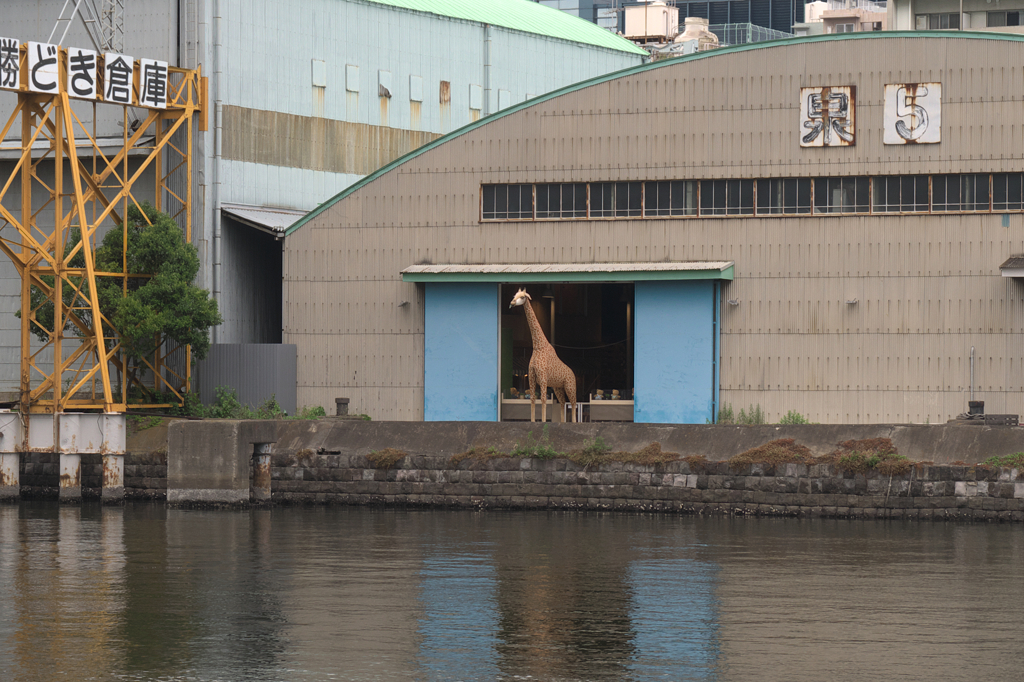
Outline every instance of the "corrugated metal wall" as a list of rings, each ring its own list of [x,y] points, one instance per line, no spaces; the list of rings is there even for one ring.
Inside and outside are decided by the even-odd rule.
[[[235,389],[238,401],[251,407],[257,407],[273,396],[282,409],[290,415],[296,414],[296,346],[288,344],[212,344],[207,358],[197,363],[197,391],[204,404],[209,405],[216,400],[216,389],[221,386]],[[334,413],[334,397],[330,401],[321,403],[329,415]],[[312,406],[319,403],[302,403],[303,406]]]
[[[221,0],[220,12],[233,20],[221,22],[221,50],[223,122],[222,156],[218,161],[219,202],[268,205],[309,210],[391,160],[482,115],[470,109],[470,89],[484,86],[484,25],[355,0]],[[580,80],[638,64],[641,56],[492,27],[492,110],[497,106],[498,90],[506,91],[509,105]],[[254,341],[244,311],[230,311],[231,295],[222,298],[226,321],[218,331],[220,341]],[[243,283],[226,278],[221,287],[227,292]],[[324,86],[313,82],[313,61],[322,75]],[[381,97],[379,86],[387,82],[390,97]],[[225,250],[224,262],[234,257]]]
[[[792,408],[819,422],[938,421],[966,410],[971,345],[977,352],[975,391],[990,412],[1024,413],[1021,376],[1024,286],[1000,277],[998,266],[1009,254],[1024,252],[1024,215],[980,215],[616,220],[479,223],[480,183],[645,179],[820,176],[1024,171],[1020,151],[1024,123],[1024,42],[946,37],[891,37],[784,44],[673,62],[560,96],[499,119],[432,149],[353,193],[287,239],[285,259],[285,339],[299,348],[299,401],[314,402],[343,394],[352,398],[354,410],[379,419],[422,419],[423,306],[420,289],[400,281],[399,270],[415,263],[521,263],[734,259],[736,277],[721,296],[741,303],[722,307],[721,401],[737,408],[759,403],[775,421]],[[943,143],[936,145],[882,146],[882,89],[886,83],[926,81],[943,82]],[[857,142],[855,147],[807,150],[799,146],[798,88],[811,85],[857,85]]]

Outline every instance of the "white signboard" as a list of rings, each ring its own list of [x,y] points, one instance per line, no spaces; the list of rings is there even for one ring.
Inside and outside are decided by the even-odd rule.
[[[132,104],[133,73],[134,59],[129,56],[113,53],[104,53],[104,101],[123,104]]]
[[[55,45],[29,41],[27,45],[28,51],[28,85],[30,91],[44,93],[56,93],[58,89],[58,68],[59,46]]]
[[[855,86],[825,86],[800,88],[800,147],[818,147],[851,146],[855,144]]]
[[[883,143],[887,145],[940,143],[941,133],[941,83],[922,83],[906,84],[886,84],[884,91],[884,122]]]
[[[67,89],[69,96],[90,99],[97,99],[98,68],[98,53],[91,50],[79,48],[68,48]]]
[[[166,108],[167,100],[168,72],[168,62],[142,58],[139,60],[140,66],[140,86],[139,101],[141,105],[159,108]]]
[[[17,39],[0,37],[0,88],[11,89],[20,89],[20,84],[19,51],[21,42]]]

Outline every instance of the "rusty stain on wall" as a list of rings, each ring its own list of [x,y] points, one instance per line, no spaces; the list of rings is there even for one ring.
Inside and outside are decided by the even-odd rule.
[[[223,158],[271,165],[364,175],[441,136],[437,133],[419,131],[244,108],[226,105],[223,109]]]
[[[421,120],[422,102],[412,101],[410,102],[411,118],[411,124],[410,126],[413,131],[419,131],[421,127]]]
[[[102,488],[111,488],[123,486],[123,460],[117,457],[109,457],[103,457],[103,469]]]
[[[349,118],[356,118],[359,114],[359,96],[358,92],[346,91],[346,110],[345,115]],[[226,112],[227,107],[225,107]]]
[[[441,80],[440,85],[439,98],[440,108],[441,130],[446,133],[450,131],[451,121],[451,85],[449,81]]]
[[[325,87],[312,86],[312,115],[315,117],[324,117],[325,95]]]

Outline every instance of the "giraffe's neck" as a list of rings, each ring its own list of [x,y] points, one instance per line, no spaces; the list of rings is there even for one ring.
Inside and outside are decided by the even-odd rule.
[[[526,314],[532,338],[533,346],[535,350],[551,347],[546,338],[532,307],[532,302],[528,299],[524,304]]]

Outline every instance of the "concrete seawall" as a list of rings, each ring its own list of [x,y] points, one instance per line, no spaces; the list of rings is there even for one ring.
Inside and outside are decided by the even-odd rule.
[[[1024,479],[1016,469],[974,466],[988,457],[1024,451],[1024,427],[892,425],[704,426],[605,424],[532,425],[524,423],[414,423],[324,419],[319,421],[237,422],[222,420],[173,422],[163,436],[157,430],[129,440],[125,468],[126,497],[166,499],[173,504],[245,504],[262,499],[285,504],[339,504],[487,508],[612,509],[678,512],[853,517],[892,517],[1024,520]],[[874,470],[853,475],[834,465],[750,465],[731,469],[725,459],[778,438],[792,438],[818,456],[830,453],[842,441],[889,437],[902,454],[920,463],[904,475],[885,476]],[[561,453],[581,449],[600,436],[612,451],[635,452],[655,442],[682,458],[704,456],[707,462],[681,460],[653,465],[610,462],[588,469],[563,458],[544,459],[503,457],[451,463],[452,457],[471,449],[507,452],[531,439]],[[56,473],[55,463],[28,459],[24,464],[25,497],[49,496]],[[389,467],[377,467],[367,455],[390,447],[408,454]]]
[[[279,503],[530,509],[584,509],[806,516],[964,519],[1024,521],[1024,480],[1016,469],[970,465],[992,456],[1024,451],[1024,428],[954,425],[932,426],[686,426],[611,424],[542,425],[478,423],[414,423],[319,420],[277,422],[270,461],[270,500]],[[887,476],[875,471],[848,474],[835,465],[755,464],[732,468],[726,459],[777,438],[793,438],[819,456],[832,452],[840,441],[889,437],[904,456],[922,462],[903,475]],[[613,451],[637,451],[655,442],[682,457],[704,456],[708,462],[681,460],[652,465],[611,462],[587,468],[566,459],[501,457],[452,463],[452,457],[471,449],[507,452],[530,440],[560,452],[582,449],[599,435]],[[190,422],[172,426],[170,442],[175,442],[175,428],[189,431],[187,442],[217,444],[214,423]],[[407,454],[389,467],[375,465],[370,454],[389,447]],[[247,445],[216,444],[221,451],[245,454]],[[209,460],[195,454],[196,444],[187,456],[194,464]],[[203,503],[178,494],[172,502]],[[168,460],[173,470],[176,453],[172,445]]]

